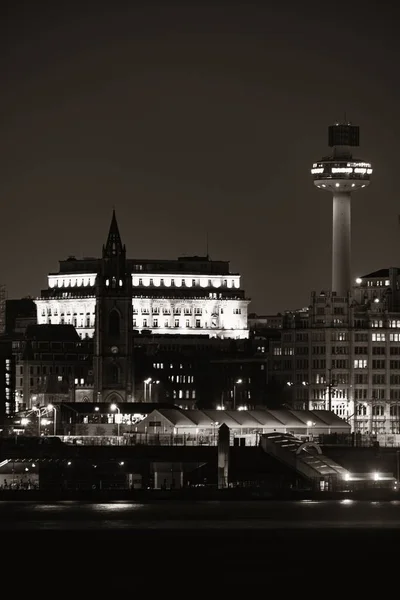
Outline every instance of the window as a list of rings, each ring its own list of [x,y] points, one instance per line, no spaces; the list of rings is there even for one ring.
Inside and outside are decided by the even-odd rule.
[[[109,334],[113,337],[118,337],[120,334],[120,316],[117,310],[114,309],[110,312],[109,317]]]
[[[372,333],[372,341],[375,342],[385,342],[386,338],[385,333]]]
[[[372,379],[372,384],[375,385],[385,385],[385,375],[383,374],[373,374]],[[400,374],[398,377],[399,382],[400,384]],[[392,375],[391,379],[393,377]]]
[[[354,367],[355,369],[360,368],[367,368],[367,359],[355,359],[354,362]]]
[[[361,404],[357,406],[357,415],[360,416],[367,416],[367,406],[363,404]],[[359,390],[362,391],[364,390]]]
[[[400,418],[400,405],[391,405],[390,408],[390,416],[393,417]]]
[[[368,354],[368,346],[355,346],[354,349],[354,353],[357,355],[364,354]]]
[[[400,340],[400,334],[398,333],[390,333],[390,341],[393,342],[399,342]]]
[[[375,355],[385,355],[386,351],[385,347],[383,346],[377,346],[372,348],[372,354]]]
[[[372,361],[372,368],[375,369],[385,369],[385,360],[379,359]]]
[[[355,341],[358,342],[367,342],[368,340],[368,334],[366,333],[356,333],[355,336]]]
[[[175,319],[174,322],[174,327],[178,328],[179,326],[179,319]]]
[[[118,365],[114,364],[110,366],[111,383],[119,383],[119,370]]]
[[[332,368],[335,369],[347,369],[348,367],[348,361],[344,359],[333,359],[332,362]]]

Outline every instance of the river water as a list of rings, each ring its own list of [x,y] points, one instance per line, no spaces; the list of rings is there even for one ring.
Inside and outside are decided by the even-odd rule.
[[[166,595],[169,590],[195,589],[211,591],[216,581],[224,587],[231,585],[235,593],[238,586],[265,590],[270,585],[285,586],[306,580],[315,586],[318,578],[324,578],[324,584],[341,581],[349,568],[355,573],[368,573],[368,564],[383,572],[393,561],[400,543],[400,501],[379,502],[343,500],[337,501],[237,501],[179,502],[169,500],[149,503],[118,501],[103,503],[68,501],[54,502],[0,501],[0,535],[2,551],[0,564],[8,580],[24,587],[26,568],[40,566],[40,584],[44,586],[64,586],[72,592],[86,584],[91,595],[105,596],[105,584],[111,585],[113,594],[116,586],[130,594],[144,583],[155,592]]]
[[[152,530],[158,531],[169,530],[256,530],[307,530],[356,529],[400,531],[400,501],[381,502],[344,500],[338,501],[289,501],[277,502],[273,501],[227,502],[177,502],[169,501],[154,503],[141,503],[118,501],[103,503],[97,503],[73,501],[41,502],[7,501],[0,502],[0,531],[59,530],[103,530],[107,531]]]

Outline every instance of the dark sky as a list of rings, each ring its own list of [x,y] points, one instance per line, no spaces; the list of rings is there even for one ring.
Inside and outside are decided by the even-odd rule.
[[[309,173],[312,162],[327,152],[327,126],[344,115],[361,127],[360,157],[373,161],[374,174],[372,186],[355,195],[353,205],[353,267],[355,276],[386,266],[400,266],[400,235],[397,181],[400,128],[399,45],[395,2],[327,2],[299,1],[194,5],[121,2],[85,3],[81,10],[62,2],[3,2],[1,10],[0,193],[2,210],[0,226],[0,281],[6,284],[10,298],[37,294],[63,257],[99,255],[114,205],[129,256],[141,258],[173,258],[182,254],[204,254],[207,230],[212,258],[230,260],[232,269],[240,272],[254,312],[271,313],[308,304],[310,291],[330,287],[331,196],[314,189]]]

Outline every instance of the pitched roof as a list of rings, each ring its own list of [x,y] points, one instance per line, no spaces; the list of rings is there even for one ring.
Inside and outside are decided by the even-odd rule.
[[[384,268],[368,274],[361,276],[361,279],[368,278],[372,278],[389,277],[389,273],[390,269],[388,268]]]
[[[348,423],[334,414],[327,411],[256,410],[252,411],[200,410],[186,410],[174,408],[168,409],[156,407],[155,411],[169,421],[175,427],[195,427],[210,428],[217,425],[225,424],[232,429],[248,428],[253,429],[260,429],[266,427],[277,429],[291,428],[304,430],[308,428],[308,423],[312,422],[315,429],[325,429],[329,426],[347,431],[351,428]],[[149,420],[154,420],[151,413],[145,418]]]

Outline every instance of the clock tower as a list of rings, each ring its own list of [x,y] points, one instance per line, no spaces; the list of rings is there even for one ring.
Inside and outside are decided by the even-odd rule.
[[[133,387],[133,347],[132,276],[127,266],[125,245],[122,243],[114,210],[107,240],[102,251],[102,258],[96,280],[96,306],[94,364],[94,400],[98,402],[108,402],[113,403],[133,401],[132,393]]]

